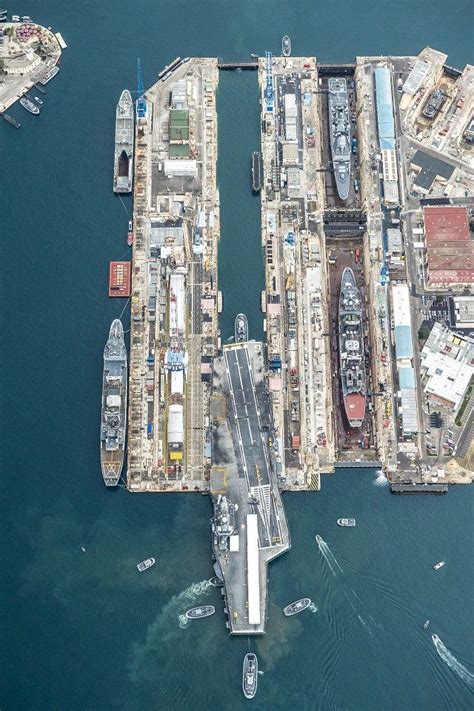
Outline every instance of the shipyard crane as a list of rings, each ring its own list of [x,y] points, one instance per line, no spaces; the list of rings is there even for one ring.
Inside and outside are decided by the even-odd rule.
[[[142,75],[140,57],[137,60],[137,93],[138,97],[136,105],[136,109],[137,117],[138,122],[142,122],[146,121],[147,115],[147,106],[146,101],[144,97],[144,91]]]

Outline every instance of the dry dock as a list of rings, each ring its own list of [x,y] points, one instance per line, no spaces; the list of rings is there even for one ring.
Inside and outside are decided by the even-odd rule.
[[[264,182],[262,188],[262,241],[265,257],[266,293],[264,298],[268,352],[268,384],[282,470],[281,488],[318,490],[320,486],[320,473],[333,471],[335,442],[332,415],[331,364],[329,342],[328,298],[325,236],[323,228],[324,192],[322,178],[320,138],[321,133],[318,109],[318,76],[315,58],[282,58],[269,55],[259,61],[259,80],[261,97]]]
[[[217,125],[215,98],[218,80],[217,59],[176,59],[144,95],[144,108],[137,119],[134,200],[134,227],[127,485],[130,491],[192,491],[208,489],[210,463],[209,402],[213,359],[217,353],[217,245],[219,237],[219,198],[216,185]]]

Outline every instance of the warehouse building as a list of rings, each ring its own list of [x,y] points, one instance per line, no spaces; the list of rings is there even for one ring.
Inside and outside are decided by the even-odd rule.
[[[428,286],[433,287],[460,286],[468,286],[474,284],[474,241],[470,232],[467,209],[463,207],[451,206],[431,206],[424,208],[423,213],[426,250],[427,270],[426,269]]]
[[[438,323],[435,323],[420,355],[422,379],[424,384],[424,389],[431,402],[436,405],[440,405],[456,414],[462,402],[474,372],[474,340],[455,333]]]

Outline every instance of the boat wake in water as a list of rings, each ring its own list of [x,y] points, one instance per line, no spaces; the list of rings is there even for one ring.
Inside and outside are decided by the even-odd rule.
[[[316,540],[320,551],[330,570],[335,578],[340,580],[342,593],[352,609],[363,628],[373,637],[373,631],[372,627],[380,626],[375,621],[370,614],[363,617],[361,613],[364,611],[362,601],[353,588],[348,585],[345,579],[345,572],[325,541],[320,536],[316,536]]]
[[[375,486],[383,487],[388,485],[389,484],[388,480],[384,474],[382,470],[377,470],[376,473],[376,477],[373,483],[374,483]]]
[[[432,640],[438,654],[441,658],[465,683],[471,691],[474,691],[474,675],[456,659],[456,658],[447,648],[439,637],[435,634],[432,635]]]
[[[214,587],[207,580],[198,583],[194,583],[179,594],[171,599],[166,608],[172,605],[174,610],[177,606],[181,609],[191,606],[203,594]],[[179,612],[177,616],[179,626],[182,630],[187,627],[190,621],[184,614],[185,610],[183,612]]]
[[[313,603],[312,603],[308,606],[308,610],[312,612],[312,613],[316,613],[318,611],[318,607]]]

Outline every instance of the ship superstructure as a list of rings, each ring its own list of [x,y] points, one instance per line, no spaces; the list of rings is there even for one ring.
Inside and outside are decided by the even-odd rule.
[[[104,351],[104,360],[100,438],[101,446],[101,461],[102,475],[106,486],[116,486],[120,478],[124,460],[126,432],[127,385],[127,355],[122,322],[116,318],[111,325],[108,339]]]
[[[129,193],[132,191],[133,179],[133,161],[134,139],[134,109],[131,95],[128,90],[124,90],[121,95],[116,110],[115,143],[114,176],[114,193]]]
[[[347,82],[345,78],[330,78],[328,82],[328,96],[330,139],[333,165],[337,191],[340,198],[345,201],[349,195],[351,158],[349,108]]]
[[[365,415],[366,401],[366,376],[364,360],[362,310],[361,294],[356,284],[354,273],[351,268],[346,267],[342,275],[339,302],[339,334],[340,370],[342,393],[345,410],[349,425],[354,428],[361,427]]]

